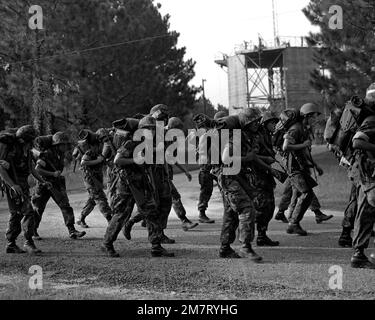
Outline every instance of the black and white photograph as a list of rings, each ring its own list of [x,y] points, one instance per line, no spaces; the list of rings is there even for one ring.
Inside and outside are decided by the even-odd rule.
[[[364,0],[0,0],[0,300],[6,303],[17,301],[124,301],[123,313],[138,319],[187,318],[206,317],[229,319],[251,314],[251,302],[375,300],[375,0]],[[293,308],[281,305],[274,310],[288,314]]]

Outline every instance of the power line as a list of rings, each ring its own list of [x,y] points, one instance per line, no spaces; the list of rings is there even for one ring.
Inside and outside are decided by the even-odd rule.
[[[107,45],[100,46],[91,48],[66,52],[49,56],[45,56],[38,59],[31,59],[20,61],[12,62],[1,65],[3,67],[11,66],[15,65],[28,63],[30,62],[34,62],[51,59],[60,57],[65,56],[71,56],[79,54],[103,49],[116,47],[124,45],[137,43],[140,42],[149,41],[162,38],[170,37],[174,36],[170,34],[164,34],[166,35],[162,35],[133,40],[116,43]]]

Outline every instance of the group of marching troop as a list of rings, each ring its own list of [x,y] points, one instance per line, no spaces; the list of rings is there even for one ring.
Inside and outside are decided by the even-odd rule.
[[[83,229],[89,228],[86,219],[97,204],[108,224],[100,250],[110,257],[120,257],[114,246],[120,231],[130,241],[133,226],[139,222],[147,229],[152,257],[173,257],[174,253],[166,249],[162,245],[176,243],[164,233],[172,207],[181,221],[183,230],[188,231],[197,227],[198,223],[189,220],[180,195],[173,181],[173,166],[165,163],[139,163],[135,158],[135,151],[141,142],[134,138],[136,130],[148,130],[152,135],[154,143],[153,152],[157,149],[155,139],[157,124],[163,123],[163,132],[185,128],[180,118],[171,117],[167,106],[160,104],[151,109],[149,115],[140,115],[115,121],[111,129],[102,128],[95,132],[84,128],[79,134],[79,140],[74,147],[68,134],[61,131],[49,136],[39,136],[33,126],[27,125],[17,129],[0,132],[0,176],[3,189],[7,197],[10,215],[6,236],[7,242],[6,252],[10,254],[25,253],[38,254],[42,251],[35,246],[35,241],[41,240],[38,229],[48,201],[51,197],[61,210],[70,238],[74,239],[83,238],[87,232],[75,230],[75,222]],[[233,133],[228,140],[215,140],[220,146],[213,146],[213,140],[199,138],[197,154],[201,148],[199,144],[205,142],[209,150],[215,147],[220,150],[220,161],[211,161],[209,151],[205,162],[200,164],[199,178],[200,190],[198,205],[200,223],[211,224],[216,222],[205,214],[216,181],[222,196],[224,211],[220,240],[221,244],[219,254],[220,258],[246,258],[254,263],[263,260],[254,250],[252,244],[256,236],[257,247],[277,247],[280,243],[269,238],[267,231],[275,210],[275,195],[276,179],[284,184],[283,196],[275,219],[288,224],[287,233],[302,236],[309,235],[300,224],[309,207],[315,214],[316,222],[321,223],[333,218],[322,213],[320,204],[313,190],[317,186],[316,175],[323,175],[323,171],[310,154],[313,137],[312,129],[320,110],[314,103],[307,103],[299,109],[285,109],[279,117],[268,111],[262,114],[257,108],[244,109],[240,114],[229,116],[219,111],[213,119],[201,113],[192,117],[197,129],[205,129],[212,136],[224,129],[231,131],[240,130],[240,138]],[[364,250],[368,247],[375,218],[375,159],[371,163],[375,150],[375,110],[371,111],[372,97],[375,105],[375,87],[371,86],[364,101],[353,100],[341,110],[333,112],[327,123],[325,136],[330,148],[341,162],[345,159],[353,187],[343,223],[343,231],[339,241],[339,246],[355,248],[351,264],[354,268],[375,268],[373,261],[365,256]],[[69,201],[63,172],[73,148],[73,160],[79,164],[89,197],[77,221]],[[231,174],[226,170],[235,154],[242,166],[237,174]],[[191,182],[192,177],[182,162],[175,164]],[[236,239],[237,229],[242,247],[238,253],[231,246]],[[16,241],[22,229],[25,240],[23,249],[17,246]],[[28,179],[31,173],[37,182],[31,196]],[[104,172],[106,168],[107,186],[104,185]],[[344,147],[343,140],[350,142]],[[289,216],[284,214],[289,207]]]

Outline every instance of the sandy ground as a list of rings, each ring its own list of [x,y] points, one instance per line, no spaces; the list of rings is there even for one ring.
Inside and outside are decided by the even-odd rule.
[[[5,245],[4,237],[0,237],[0,299],[201,299],[375,299],[374,271],[351,269],[349,265],[351,250],[339,248],[337,244],[343,212],[325,211],[335,215],[334,219],[325,224],[317,225],[310,211],[302,224],[311,234],[304,238],[286,235],[284,224],[273,221],[270,226],[269,236],[280,241],[282,246],[275,248],[254,248],[264,259],[263,264],[252,264],[247,259],[231,260],[218,259],[218,250],[223,207],[216,187],[207,215],[217,220],[214,225],[200,225],[190,232],[183,232],[174,212],[170,216],[167,235],[176,240],[177,244],[165,246],[176,254],[175,258],[165,259],[151,258],[145,229],[138,225],[134,229],[132,241],[126,241],[121,233],[115,245],[122,257],[115,260],[104,256],[99,249],[106,226],[106,222],[97,209],[88,217],[87,222],[91,227],[87,232],[87,236],[81,240],[74,241],[69,239],[61,214],[54,203],[50,202],[42,222],[40,233],[44,239],[37,244],[43,251],[42,256],[32,257],[25,255],[6,255],[3,249]],[[190,219],[197,220],[198,216],[196,207],[198,194],[197,172],[190,184],[183,175],[176,175],[175,182],[180,191]],[[29,288],[29,268],[34,265],[42,266],[43,272],[43,289],[35,291]],[[343,272],[342,290],[332,290],[329,286],[331,275],[328,270],[333,266],[340,266]],[[86,199],[86,193],[73,193],[70,198],[77,217]],[[4,234],[8,216],[6,204],[3,200],[0,204],[0,230]],[[238,240],[234,246],[237,250],[239,246]],[[24,240],[20,235],[19,244]]]

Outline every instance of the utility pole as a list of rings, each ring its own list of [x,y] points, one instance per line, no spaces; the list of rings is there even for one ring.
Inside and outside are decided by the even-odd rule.
[[[205,92],[205,82],[207,81],[206,79],[202,79],[202,83],[203,97],[204,110],[204,114],[207,114],[207,106]]]

